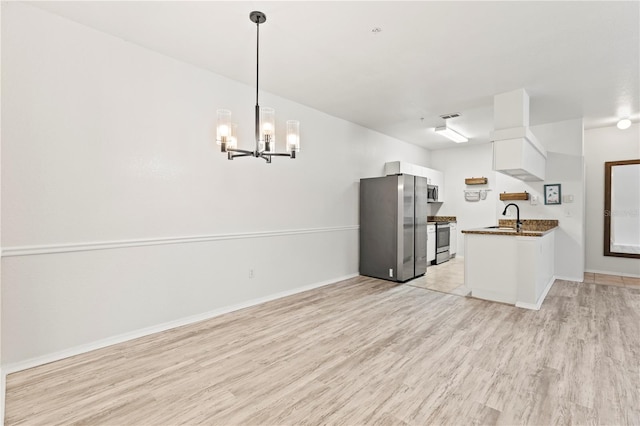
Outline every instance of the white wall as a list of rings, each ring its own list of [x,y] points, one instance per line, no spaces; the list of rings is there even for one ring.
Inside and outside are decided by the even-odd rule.
[[[499,192],[528,192],[539,196],[539,204],[533,205],[528,201],[514,201],[520,207],[520,217],[526,219],[559,219],[559,229],[555,231],[555,273],[557,277],[582,281],[584,266],[584,170],[582,152],[583,140],[582,119],[577,119],[530,127],[532,131],[548,151],[546,166],[546,182],[524,182],[492,170],[492,144],[462,146],[444,150],[432,151],[430,167],[444,171],[446,188],[445,201],[437,211],[437,215],[448,215],[457,216],[459,230],[495,225],[500,218],[504,218],[501,214],[508,202],[499,201]],[[556,184],[562,184],[562,194],[570,194],[574,196],[574,202],[570,204],[552,205],[544,205],[543,192],[544,184]],[[474,190],[483,189],[491,189],[485,200],[470,202],[464,200],[464,189]],[[488,177],[488,185],[464,185],[464,177]],[[458,239],[458,254],[464,256],[464,236],[459,232]],[[510,208],[508,218],[515,218],[515,209]]]
[[[586,204],[586,225],[588,230],[586,241],[586,270],[590,272],[636,276],[640,276],[640,260],[636,259],[603,256],[604,208],[604,163],[608,161],[615,161],[635,159],[640,159],[640,125],[634,124],[629,129],[619,130],[614,126],[589,130],[585,132],[585,153],[587,193]]]
[[[464,229],[470,229],[489,226],[497,223],[496,212],[496,200],[498,199],[496,186],[495,173],[492,169],[492,144],[483,144],[479,145],[459,146],[449,149],[432,151],[430,168],[443,171],[445,186],[445,201],[441,204],[430,204],[431,213],[444,216],[457,216],[457,244],[457,256],[464,256],[464,235],[460,231]],[[464,194],[465,189],[473,190],[490,189],[485,200],[474,202],[465,201]],[[488,185],[465,185],[464,179],[472,177],[488,177]]]
[[[145,330],[340,279],[358,273],[358,179],[382,175],[385,161],[402,160],[427,165],[429,152],[267,93],[260,96],[262,106],[275,106],[281,126],[287,118],[301,120],[302,149],[297,160],[275,158],[270,166],[258,159],[227,160],[212,140],[216,108],[231,108],[239,124],[240,145],[252,149],[254,89],[77,24],[25,4],[3,2],[2,25],[2,250],[2,363],[23,366],[53,359]]]

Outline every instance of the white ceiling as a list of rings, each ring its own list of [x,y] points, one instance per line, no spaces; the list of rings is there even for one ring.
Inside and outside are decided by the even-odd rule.
[[[253,86],[255,82],[255,25],[248,19],[249,11],[260,10],[267,14],[267,22],[260,26],[260,88],[319,110],[412,143],[432,149],[451,147],[453,143],[430,130],[443,123],[440,115],[457,111],[462,117],[449,120],[449,125],[469,137],[472,143],[487,142],[493,119],[492,106],[494,94],[524,87],[531,97],[531,125],[584,117],[586,128],[613,125],[620,116],[630,116],[636,123],[640,118],[640,1],[551,2],[363,1],[276,2],[136,1],[77,2],[34,2],[37,6],[99,30]],[[371,32],[374,27],[382,28],[382,32]]]

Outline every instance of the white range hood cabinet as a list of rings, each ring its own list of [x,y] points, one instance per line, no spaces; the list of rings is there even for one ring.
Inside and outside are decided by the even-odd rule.
[[[523,88],[494,96],[494,126],[496,130],[490,133],[490,139],[493,143],[493,170],[500,172],[524,181],[541,181],[545,180],[546,158],[546,151],[529,128],[529,97]]]

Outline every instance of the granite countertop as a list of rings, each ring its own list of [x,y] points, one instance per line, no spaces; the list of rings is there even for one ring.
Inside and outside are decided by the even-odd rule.
[[[435,223],[440,222],[457,222],[456,216],[428,216],[427,218],[427,222],[429,223],[431,222]]]
[[[536,220],[532,219],[526,220],[521,220],[522,224],[521,232],[516,232],[515,227],[515,220],[511,219],[500,219],[497,228],[480,228],[460,231],[463,233],[472,234],[496,235],[519,236],[526,236],[539,237],[545,235],[558,227],[558,220]]]

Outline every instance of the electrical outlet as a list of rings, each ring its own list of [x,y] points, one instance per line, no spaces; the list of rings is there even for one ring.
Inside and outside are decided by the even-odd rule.
[[[249,277],[250,279],[254,278],[254,271],[253,269],[249,269]]]
[[[389,277],[391,277],[392,279],[393,275],[393,270],[391,267],[389,270]]]
[[[531,194],[530,203],[532,205],[537,205],[538,203],[538,195]]]

